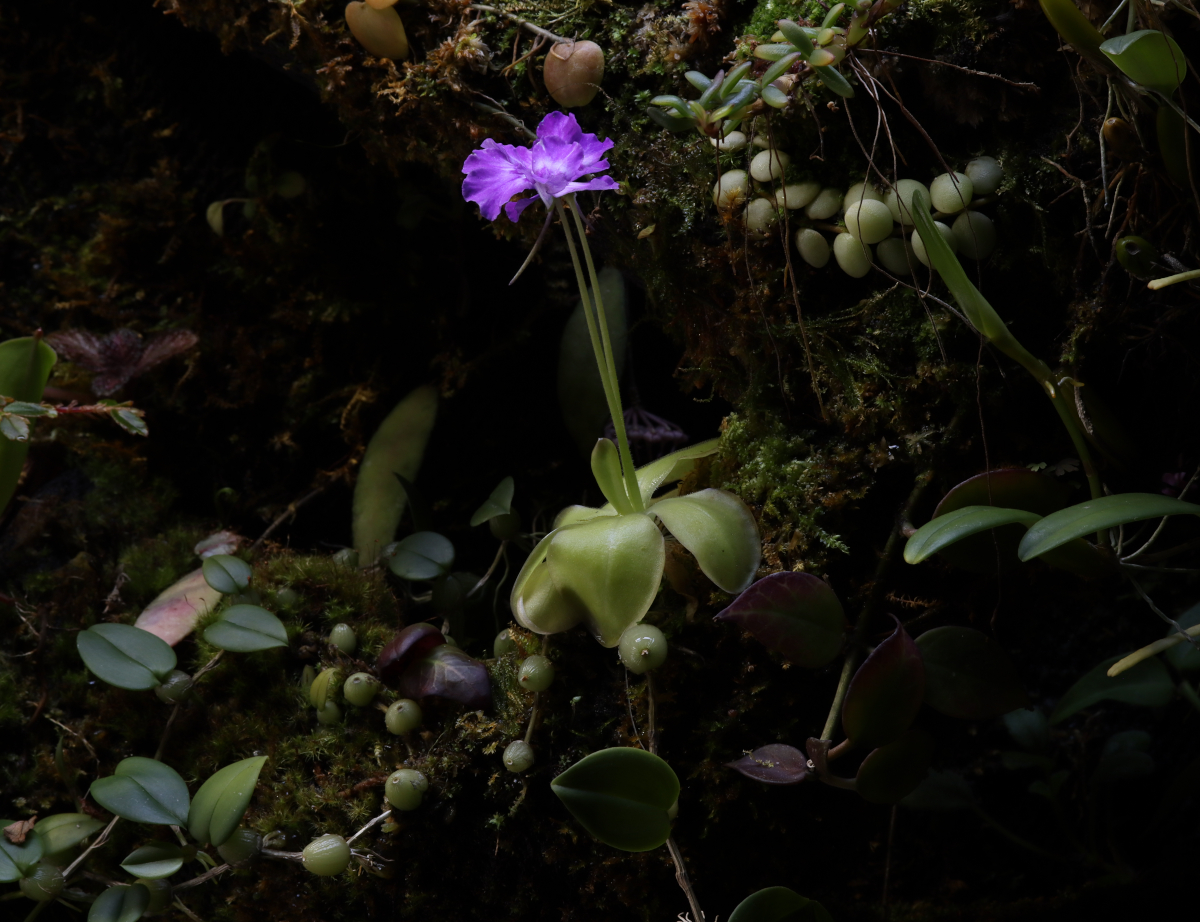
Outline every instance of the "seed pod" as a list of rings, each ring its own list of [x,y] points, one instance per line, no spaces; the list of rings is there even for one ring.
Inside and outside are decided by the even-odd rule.
[[[65,887],[65,879],[61,870],[53,865],[39,862],[34,868],[30,874],[20,879],[19,884],[21,893],[30,899],[40,902],[46,902],[56,899]]]
[[[493,653],[495,658],[499,658],[507,654],[516,652],[518,648],[516,644],[512,639],[508,629],[507,628],[500,631],[496,636],[493,646]]]
[[[779,187],[774,194],[775,203],[790,210],[800,209],[806,207],[817,197],[821,188],[819,183],[808,181]]]
[[[910,226],[914,224],[912,209],[912,201],[915,191],[921,191],[925,201],[929,200],[929,189],[922,183],[916,180],[908,179],[900,179],[895,184],[894,189],[888,191],[884,198],[894,220],[900,224]]]
[[[262,838],[256,832],[240,825],[217,849],[219,856],[227,863],[235,867],[246,866],[260,855],[262,847]]]
[[[502,759],[507,769],[515,773],[521,773],[529,769],[535,763],[535,754],[533,748],[522,740],[515,740],[509,744],[504,751]]]
[[[744,219],[747,229],[751,235],[759,237],[766,236],[770,229],[776,224],[778,217],[775,203],[766,198],[756,198],[750,202],[745,211]]]
[[[861,278],[869,272],[871,267],[871,253],[870,248],[848,233],[842,233],[835,238],[833,246],[833,253],[840,268],[848,275],[855,278]]]
[[[1158,257],[1158,253],[1154,246],[1142,237],[1134,236],[1127,236],[1119,239],[1115,246],[1116,256],[1121,265],[1128,273],[1136,278],[1142,279],[1151,278],[1155,274]]]
[[[959,251],[969,258],[980,260],[986,258],[995,248],[997,236],[994,224],[986,215],[976,211],[967,211],[957,217],[952,226],[952,232]]]
[[[830,256],[830,247],[828,242],[822,234],[811,228],[802,228],[795,234],[795,241],[796,247],[804,261],[814,268],[822,268],[828,263]]]
[[[755,155],[750,164],[750,176],[758,182],[767,182],[780,179],[791,161],[788,154],[777,150],[767,149]]]
[[[747,138],[743,132],[734,130],[726,133],[722,139],[710,138],[710,142],[719,150],[725,152],[738,150],[746,146]]]
[[[585,41],[556,43],[546,56],[543,76],[547,91],[555,101],[565,108],[579,107],[589,104],[597,93],[604,74],[605,65],[604,52],[595,42]]]
[[[410,769],[400,769],[393,773],[387,780],[385,784],[385,798],[394,809],[402,811],[411,811],[417,809],[423,800],[424,794],[428,789],[428,780],[421,772]]]
[[[642,674],[661,665],[668,656],[668,643],[662,631],[655,626],[638,623],[630,626],[622,634],[618,644],[618,651],[621,660],[629,671],[638,674]]]
[[[163,683],[154,689],[156,696],[166,704],[176,704],[192,685],[192,677],[183,671],[173,669],[167,676]]]
[[[388,708],[385,714],[385,725],[388,731],[395,735],[403,735],[412,731],[419,727],[423,719],[423,714],[419,705],[416,701],[404,698],[393,702]]]
[[[875,244],[888,237],[892,231],[893,219],[889,208],[881,201],[867,199],[852,204],[846,209],[845,224],[848,233],[867,244]]]
[[[930,186],[930,200],[933,207],[944,214],[955,214],[970,204],[974,194],[974,187],[972,181],[965,173],[942,173],[934,179]]]
[[[342,653],[349,655],[355,652],[357,645],[357,639],[354,631],[348,624],[339,623],[331,630],[328,641]]]
[[[851,206],[862,201],[884,201],[883,196],[872,186],[865,182],[860,182],[851,186],[843,197],[842,207],[844,211],[848,211]]]
[[[306,870],[318,876],[334,876],[345,870],[350,863],[351,853],[350,847],[342,836],[334,834],[326,834],[312,841],[302,850],[302,863]]]
[[[913,265],[911,249],[904,238],[890,237],[878,243],[876,250],[876,256],[879,263],[888,271],[897,276],[907,276],[913,273]]]
[[[317,718],[319,723],[326,726],[338,723],[342,717],[341,711],[337,704],[332,701],[327,700],[324,706],[317,710]]]
[[[975,196],[989,195],[997,191],[1003,177],[1003,169],[995,159],[989,156],[984,156],[970,160],[965,169],[966,175],[972,180]]]
[[[821,190],[814,200],[805,209],[805,215],[811,220],[822,221],[830,218],[837,214],[841,207],[843,196],[837,188],[826,188]]]
[[[748,179],[747,174],[744,170],[737,169],[728,171],[721,175],[713,188],[713,200],[718,209],[722,211],[732,210],[746,198],[748,186]]]
[[[554,667],[552,663],[547,657],[540,655],[534,655],[527,658],[521,665],[518,676],[518,681],[522,688],[530,691],[539,692],[546,690],[552,683],[554,676]]]
[[[347,3],[345,14],[347,24],[354,37],[369,54],[379,58],[402,59],[408,56],[409,46],[403,23],[394,8],[377,9],[364,2]]]
[[[373,700],[378,690],[379,684],[374,677],[366,673],[359,672],[351,675],[345,682],[343,686],[343,695],[346,701],[353,705],[360,707],[365,707]]]

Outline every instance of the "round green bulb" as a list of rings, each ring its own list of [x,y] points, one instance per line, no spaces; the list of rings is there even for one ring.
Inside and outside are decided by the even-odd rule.
[[[38,902],[46,902],[56,899],[65,887],[65,880],[62,871],[55,866],[39,862],[28,876],[21,878],[19,882],[20,891],[27,897]]]
[[[510,653],[515,653],[518,649],[517,645],[510,635],[509,629],[506,628],[500,631],[495,637],[493,647],[494,657],[499,658]]]
[[[385,798],[394,809],[402,811],[412,811],[419,807],[428,788],[428,780],[421,772],[410,769],[400,769],[393,773],[387,780],[385,784]]]
[[[256,832],[240,825],[217,849],[219,855],[227,863],[235,867],[245,866],[259,856],[262,846],[262,839]]]
[[[522,740],[515,740],[506,747],[503,754],[503,762],[507,769],[515,773],[521,773],[529,769],[535,762],[535,754],[533,748],[527,743]]]
[[[638,623],[630,626],[622,634],[618,643],[618,651],[621,660],[630,671],[636,674],[642,674],[661,665],[667,657],[668,643],[662,631],[651,625]]]
[[[319,723],[323,725],[332,725],[338,723],[342,718],[341,711],[337,704],[332,701],[327,700],[323,708],[317,710],[317,718]]]
[[[349,864],[351,857],[350,847],[342,836],[334,834],[327,834],[311,841],[302,851],[302,862],[306,870],[318,876],[333,876],[345,870]]]
[[[375,677],[367,673],[360,672],[354,674],[347,678],[343,686],[343,694],[346,701],[355,706],[364,707],[371,703],[377,693],[379,684]]]
[[[344,623],[338,623],[331,631],[328,639],[330,643],[343,653],[349,655],[355,652],[357,645],[357,638],[353,628]]]
[[[518,680],[521,687],[527,690],[537,692],[546,690],[552,683],[554,676],[554,667],[552,663],[547,657],[540,655],[534,655],[525,659],[521,665],[518,675]]]
[[[166,704],[176,704],[190,688],[192,684],[192,679],[190,675],[180,670],[173,670],[167,676],[163,683],[154,689],[156,696]]]
[[[411,699],[399,699],[390,705],[385,714],[385,724],[388,731],[395,735],[403,735],[411,732],[421,725],[423,718],[422,710],[417,702]]]

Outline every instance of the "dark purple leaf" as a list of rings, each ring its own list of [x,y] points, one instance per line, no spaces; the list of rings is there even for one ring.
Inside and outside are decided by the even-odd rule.
[[[134,330],[123,328],[103,336],[80,330],[61,331],[47,336],[47,341],[64,358],[95,374],[91,388],[99,396],[107,396],[119,390],[130,380],[169,358],[193,347],[200,340],[192,331],[178,330],[161,333],[144,342]]]
[[[924,700],[934,709],[948,716],[970,719],[993,718],[1028,705],[1028,699],[1012,662],[998,643],[977,630],[956,626],[944,626],[924,633],[916,641],[924,663],[926,679]]]
[[[925,687],[925,673],[919,649],[897,620],[894,632],[877,647],[858,669],[850,683],[842,709],[842,724],[848,737],[857,745],[864,747],[882,746],[896,739],[910,726],[922,703]]]
[[[836,594],[823,580],[806,573],[780,571],[752,584],[714,619],[734,623],[751,634],[768,649],[801,666],[817,669],[831,662],[842,648],[846,624],[842,606]]]
[[[856,790],[867,802],[879,804],[895,804],[917,788],[928,773],[934,747],[933,737],[920,727],[912,727],[896,740],[871,752],[862,763],[856,776]]]
[[[781,785],[796,784],[804,780],[809,771],[807,764],[807,757],[801,752],[793,747],[782,744],[770,744],[756,750],[738,760],[725,765],[752,779],[766,784]]]
[[[377,661],[377,673],[381,681],[390,687],[396,687],[405,671],[413,664],[423,659],[435,648],[445,643],[445,638],[441,631],[432,625],[424,622],[408,626],[400,631],[393,640],[380,654]]]
[[[457,647],[442,644],[426,657],[408,668],[399,679],[397,689],[401,695],[418,700],[427,697],[438,697],[462,703],[469,708],[488,708],[492,702],[490,681],[486,668],[482,662],[471,657]]]

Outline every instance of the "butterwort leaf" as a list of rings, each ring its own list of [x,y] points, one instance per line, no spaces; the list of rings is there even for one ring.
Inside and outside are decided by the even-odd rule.
[[[215,607],[223,595],[207,583],[202,569],[196,569],[160,593],[137,618],[135,626],[158,637],[172,647],[192,631],[199,618]]]
[[[459,702],[469,708],[487,708],[492,702],[489,676],[483,663],[471,657],[462,650],[442,643],[423,659],[410,666],[400,677],[396,688],[402,696],[414,699],[437,697]]]
[[[925,686],[925,670],[918,647],[897,620],[894,632],[878,645],[858,669],[851,680],[842,709],[842,723],[848,737],[858,746],[873,747],[883,746],[899,737],[911,724],[923,701]]]
[[[510,597],[510,607],[517,622],[528,630],[540,634],[553,634],[568,630],[583,621],[587,613],[580,600],[563,594],[554,583],[546,560],[551,542],[561,529],[557,527],[537,544],[527,559],[516,579]],[[581,506],[572,508],[588,509]]]
[[[977,630],[958,626],[944,626],[925,632],[916,640],[925,668],[925,702],[938,711],[948,716],[969,719],[993,718],[1028,705],[1028,699],[1013,663],[998,643]]]
[[[113,775],[96,780],[91,787],[91,797],[105,809],[125,819],[148,824],[183,826],[187,823],[189,796],[185,783],[175,770],[157,760],[141,757],[129,757],[118,764]]]
[[[268,756],[255,756],[224,766],[207,779],[197,792],[188,815],[188,831],[198,842],[219,846],[228,840],[241,821],[247,809],[262,768]]]
[[[741,499],[727,491],[709,488],[685,496],[662,499],[650,506],[650,512],[661,520],[674,537],[695,557],[705,575],[722,590],[731,593],[744,591],[753,580],[761,558],[761,538],[753,514]]]
[[[1187,72],[1187,59],[1173,38],[1158,30],[1138,30],[1106,40],[1100,46],[1100,51],[1134,82],[1169,96],[1179,87]]]
[[[808,773],[807,756],[796,748],[783,744],[770,744],[754,751],[740,759],[725,765],[754,780],[773,785],[787,785],[796,784],[804,780]]]
[[[856,778],[856,790],[867,802],[879,804],[895,804],[902,800],[919,786],[928,773],[934,749],[934,741],[929,733],[918,727],[910,727],[898,739],[869,753],[860,766]]]
[[[836,594],[826,582],[808,573],[780,572],[768,576],[754,583],[713,619],[730,622],[749,632],[769,650],[798,665],[808,668],[820,668],[833,660],[843,647],[846,622],[843,608]]]
[[[735,909],[727,922],[832,922],[832,918],[821,903],[802,896],[785,887],[777,886],[760,890],[743,900]]]

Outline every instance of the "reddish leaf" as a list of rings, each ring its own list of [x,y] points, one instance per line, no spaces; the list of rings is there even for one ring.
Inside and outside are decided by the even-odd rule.
[[[934,747],[933,737],[921,728],[914,726],[893,742],[871,752],[862,763],[856,776],[856,790],[867,802],[879,804],[896,804],[919,786],[928,773]]]
[[[859,668],[850,683],[842,709],[842,724],[849,738],[857,745],[867,747],[882,746],[897,738],[910,726],[922,703],[925,687],[925,672],[919,649],[897,620],[895,631],[875,649]]]
[[[924,701],[936,710],[948,716],[970,719],[993,718],[1028,705],[1028,699],[1012,662],[998,643],[977,630],[956,626],[944,626],[924,633],[916,641],[925,667],[926,681]]]
[[[437,647],[445,643],[445,638],[441,631],[429,623],[422,622],[411,625],[401,630],[387,647],[380,654],[377,661],[377,672],[382,682],[390,687],[396,687],[405,672],[415,663],[423,659]]]
[[[826,582],[807,573],[779,572],[768,576],[752,585],[714,619],[731,622],[749,632],[768,649],[801,666],[817,669],[831,662],[842,648],[846,624],[841,602]]]
[[[782,744],[769,744],[738,760],[725,765],[752,779],[766,784],[781,785],[796,784],[804,780],[809,771],[806,755],[793,747]]]
[[[400,677],[396,688],[402,696],[415,699],[438,697],[462,703],[469,708],[486,708],[492,703],[489,675],[483,663],[471,657],[460,649],[442,643],[428,656],[408,668]]]

